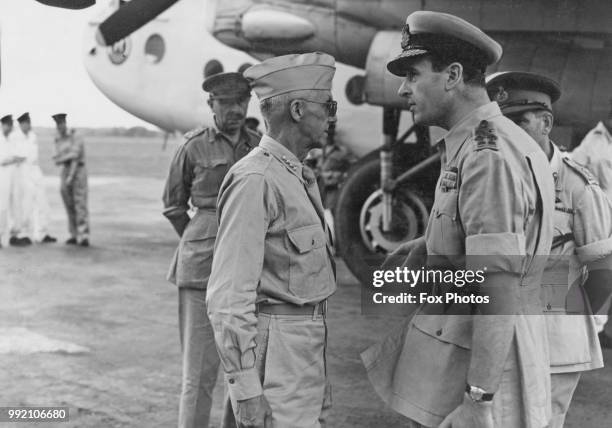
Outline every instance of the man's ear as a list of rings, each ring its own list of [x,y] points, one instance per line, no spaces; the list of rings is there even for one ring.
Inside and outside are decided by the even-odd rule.
[[[545,135],[549,135],[552,130],[554,123],[554,119],[553,115],[549,112],[545,110],[542,114],[542,118],[544,126],[543,129],[543,134]]]
[[[289,107],[289,113],[293,120],[297,122],[300,122],[303,116],[304,112],[304,103],[300,100],[295,99],[290,102]]]
[[[463,76],[463,67],[459,62],[454,62],[448,65],[446,70],[447,74],[447,78],[446,82],[445,87],[448,90],[455,88],[462,80]]]

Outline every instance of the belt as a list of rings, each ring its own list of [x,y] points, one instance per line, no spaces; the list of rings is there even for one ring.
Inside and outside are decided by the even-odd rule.
[[[273,315],[325,315],[327,312],[327,300],[324,300],[314,305],[310,304],[300,306],[288,303],[274,304],[263,303],[257,304],[257,312]]]

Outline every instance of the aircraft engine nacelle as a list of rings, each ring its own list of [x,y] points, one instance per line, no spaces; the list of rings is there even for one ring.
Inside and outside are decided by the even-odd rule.
[[[393,108],[407,109],[407,101],[398,96],[398,90],[403,80],[387,71],[386,64],[400,53],[401,33],[398,31],[380,31],[375,36],[370,46],[366,62],[366,71],[364,89],[364,101],[370,104]]]

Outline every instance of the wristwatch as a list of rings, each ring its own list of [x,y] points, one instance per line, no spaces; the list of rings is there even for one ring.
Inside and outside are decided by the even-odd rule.
[[[494,393],[488,393],[481,388],[467,384],[465,391],[474,402],[489,402],[493,400]]]

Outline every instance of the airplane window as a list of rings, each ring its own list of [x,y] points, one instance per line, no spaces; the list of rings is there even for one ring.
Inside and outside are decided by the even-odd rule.
[[[252,64],[250,63],[244,63],[238,68],[238,72],[240,73],[244,73],[245,70],[252,66]]]
[[[113,64],[118,65],[122,64],[128,57],[130,53],[131,49],[131,42],[129,38],[127,38],[119,41],[112,46],[108,48],[108,55],[110,60]]]
[[[163,38],[158,34],[152,34],[147,40],[145,44],[145,55],[150,58],[152,63],[159,63],[163,59],[165,52],[165,43]]]
[[[218,60],[214,59],[208,61],[205,66],[204,69],[204,78],[206,78],[210,76],[215,74],[222,73],[224,70],[223,66]]]

